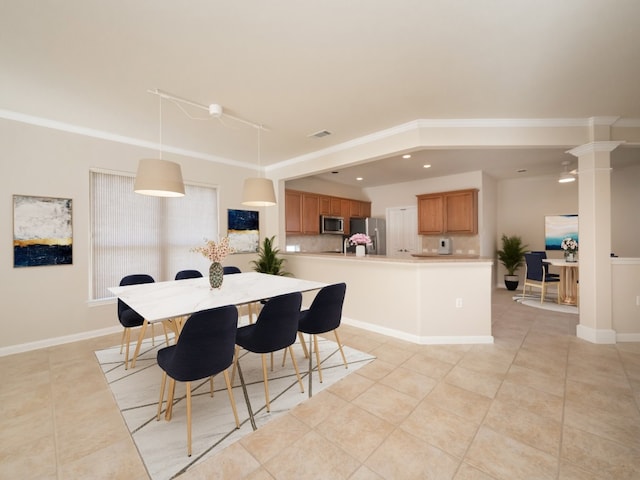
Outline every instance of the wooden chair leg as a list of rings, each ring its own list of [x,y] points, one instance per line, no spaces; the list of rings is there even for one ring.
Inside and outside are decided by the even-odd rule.
[[[298,332],[298,338],[302,347],[304,353],[304,357],[307,358],[309,357],[309,353],[305,343],[304,336],[302,332]]]
[[[235,380],[235,373],[237,369],[238,358],[239,354],[239,348],[236,344],[235,349],[234,357],[232,365],[233,365],[232,369],[231,380],[231,385],[233,385]]]
[[[298,382],[300,386],[301,393],[304,393],[304,388],[299,371],[293,350],[293,346],[289,346],[288,348],[290,352],[290,354],[295,371],[297,376]]]
[[[165,420],[170,421],[172,417],[172,411],[175,392],[175,380],[169,376],[170,380],[169,383],[168,392],[167,407],[165,413]]]
[[[160,419],[161,412],[164,394],[166,382],[166,379],[167,375],[165,371],[163,371],[161,383],[160,396],[158,404],[157,417],[157,421],[161,420]]]
[[[131,365],[131,368],[135,368],[135,363],[140,351],[141,345],[143,339],[148,325],[148,321],[145,319],[142,324],[137,343]]]
[[[341,342],[338,335],[337,328],[333,330],[335,336],[338,347],[342,357],[345,368],[348,368],[348,365],[345,354],[344,354]]]
[[[132,328],[128,327],[124,329],[126,334],[125,337],[125,370],[129,369],[128,368],[129,353],[130,337],[131,329]]]
[[[214,395],[214,376],[211,376],[210,379],[210,395],[213,399]]]
[[[122,333],[121,342],[120,354],[124,353],[123,352],[123,350],[126,334],[126,328],[124,328]]]
[[[270,412],[270,408],[269,393],[268,384],[267,367],[266,354],[261,354],[262,361],[263,377],[264,388],[265,394],[266,408],[267,412]]]
[[[192,453],[192,443],[191,439],[192,433],[192,422],[191,399],[191,382],[186,382],[186,396],[187,408],[186,406],[187,414],[187,451],[189,458]]]
[[[223,372],[225,380],[230,401],[234,416],[236,424],[236,428],[240,428],[240,424],[233,392],[228,372],[228,369]]]

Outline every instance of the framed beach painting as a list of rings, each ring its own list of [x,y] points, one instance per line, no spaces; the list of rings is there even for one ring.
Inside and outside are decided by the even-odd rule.
[[[545,250],[561,250],[561,244],[563,239],[569,237],[578,242],[578,214],[569,214],[565,215],[549,215],[545,216]]]
[[[72,199],[33,196],[13,195],[13,226],[14,268],[23,267],[58,265],[72,264],[72,249],[73,245],[72,232]]]
[[[229,243],[236,253],[252,253],[258,251],[259,241],[259,211],[228,209],[228,231]]]

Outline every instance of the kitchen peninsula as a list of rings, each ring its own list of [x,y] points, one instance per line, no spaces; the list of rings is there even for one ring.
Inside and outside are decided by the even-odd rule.
[[[358,257],[352,254],[325,253],[285,253],[286,269],[296,277],[327,283],[347,282],[347,292],[343,309],[343,323],[352,325],[419,344],[453,344],[492,343],[491,322],[492,270],[493,259],[470,256],[393,257],[374,255]],[[305,297],[305,304],[311,300]]]

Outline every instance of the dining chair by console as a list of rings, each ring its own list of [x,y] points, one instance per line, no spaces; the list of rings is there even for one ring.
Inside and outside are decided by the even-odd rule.
[[[124,328],[121,343],[121,348],[120,352],[122,355],[122,347],[126,344],[125,361],[125,369],[128,369],[129,357],[129,350],[131,329],[137,327],[146,327],[145,319],[123,301],[118,299],[117,309],[119,321]],[[146,274],[135,274],[129,275],[122,278],[119,285],[124,286],[149,283],[154,283],[153,277]],[[135,365],[135,359],[146,328],[142,328],[139,334],[136,350],[132,364],[132,369]],[[152,331],[152,339],[153,337],[153,329]]]
[[[322,383],[322,372],[318,346],[317,335],[333,331],[345,368],[349,367],[339,338],[337,330],[341,323],[342,311],[346,290],[346,283],[339,283],[323,287],[316,295],[309,309],[301,312],[299,322],[298,330],[301,343],[304,347],[305,342],[302,333],[309,334],[309,389],[311,390],[312,358],[311,351],[315,348],[316,362],[320,382]]]
[[[561,276],[557,273],[551,273],[549,270],[550,264],[543,262],[543,263],[545,270],[545,275],[547,279],[556,277],[558,278]],[[532,251],[529,253],[540,254],[543,260],[547,259],[547,256],[546,251]]]
[[[248,325],[238,328],[236,339],[236,353],[235,362],[238,363],[239,346],[250,352],[261,354],[266,405],[266,410],[270,413],[270,405],[266,354],[288,348],[301,390],[304,393],[304,389],[293,350],[292,345],[296,341],[297,335],[302,297],[300,291],[288,294],[272,297],[263,307],[254,324]],[[235,367],[231,377],[234,377]]]
[[[236,424],[236,428],[240,428],[239,420],[228,371],[233,362],[237,327],[238,313],[236,306],[229,305],[193,313],[186,321],[176,344],[159,350],[157,354],[158,366],[163,370],[157,414],[156,420],[160,420],[167,375],[170,379],[167,396],[165,419],[171,420],[174,399],[175,381],[186,382],[187,438],[187,454],[191,457],[192,449],[191,433],[192,427],[191,382],[207,378],[211,379],[211,393],[213,397],[212,377],[223,371],[228,394]]]
[[[533,253],[529,252],[524,254],[525,258],[526,266],[522,297],[525,298],[527,287],[541,289],[541,294],[540,303],[543,303],[546,293],[548,284],[555,284],[557,289],[559,282],[559,277],[547,277],[542,257],[539,253]]]

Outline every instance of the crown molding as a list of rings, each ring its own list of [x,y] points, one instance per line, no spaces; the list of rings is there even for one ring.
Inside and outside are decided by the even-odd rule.
[[[588,153],[599,152],[611,152],[620,145],[626,143],[623,141],[598,141],[596,142],[592,142],[576,147],[565,152],[573,155],[579,157],[583,155]]]

